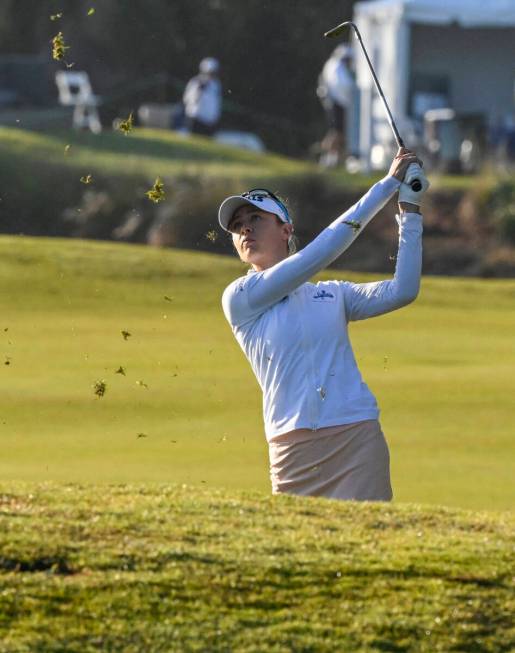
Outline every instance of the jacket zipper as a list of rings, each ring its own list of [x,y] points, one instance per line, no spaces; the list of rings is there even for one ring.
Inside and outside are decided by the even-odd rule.
[[[310,426],[312,431],[317,430],[318,410],[314,391],[318,388],[316,369],[313,358],[313,351],[311,333],[309,325],[309,314],[305,309],[305,289],[302,285],[298,290],[296,297],[300,308],[300,319],[303,336],[302,347],[304,356],[307,360],[308,366],[308,403]]]

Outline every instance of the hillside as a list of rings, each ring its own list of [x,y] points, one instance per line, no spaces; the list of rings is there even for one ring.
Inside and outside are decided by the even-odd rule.
[[[216,219],[216,208],[227,195],[239,193],[244,189],[266,186],[282,195],[290,206],[301,245],[312,239],[328,222],[357,201],[382,173],[371,175],[351,175],[344,171],[322,171],[311,162],[291,159],[272,153],[258,154],[222,145],[201,137],[189,137],[163,130],[134,129],[128,136],[110,130],[97,135],[84,132],[60,131],[36,132],[12,128],[0,128],[0,163],[2,167],[0,190],[0,228],[3,233],[73,237],[146,243],[163,246],[199,249],[221,253],[229,251]],[[425,272],[431,274],[508,277],[515,276],[514,219],[512,214],[513,188],[509,181],[486,170],[480,176],[472,177],[430,175],[431,187],[424,204],[425,230]],[[348,255],[346,267],[353,270],[386,272],[389,268],[389,256],[396,247],[395,203],[393,199],[367,228],[366,233]],[[165,199],[159,204],[153,204],[145,195],[159,176],[164,181]],[[212,243],[206,242],[206,233],[212,233]]]
[[[3,483],[0,489],[0,652],[80,653],[98,651],[133,653],[154,652],[330,653],[347,652],[507,653],[515,648],[513,573],[514,518],[415,505],[388,506],[222,491],[188,485],[119,485],[101,488],[91,485]]]
[[[224,287],[246,270],[234,257],[113,243],[4,236],[0,238],[0,355],[1,359],[0,434],[5,453],[0,458],[0,477],[4,480],[122,483],[153,481],[269,491],[267,451],[263,434],[260,390],[223,316],[219,302]],[[351,325],[351,337],[361,371],[380,403],[382,425],[391,447],[395,500],[498,510],[513,508],[515,494],[513,425],[515,421],[514,281],[424,277],[418,301],[401,311]],[[330,271],[321,276],[367,282],[379,276]],[[103,380],[107,386],[103,397],[96,396],[93,385]]]
[[[222,145],[206,138],[193,136],[187,137],[177,132],[135,128],[127,135],[114,131],[106,131],[98,135],[70,130],[44,132],[28,131],[12,128],[0,128],[0,137],[4,158],[9,153],[12,158],[30,156],[34,163],[43,163],[53,166],[65,166],[80,177],[87,172],[116,176],[145,176],[150,179],[158,175],[170,178],[183,174],[200,174],[204,176],[238,177],[242,179],[299,174],[315,169],[309,164],[272,153],[257,154],[249,151]]]
[[[244,184],[272,182],[294,176],[314,175],[328,179],[331,184],[351,189],[364,190],[374,181],[381,177],[381,173],[352,175],[342,170],[321,172],[312,162],[294,159],[271,152],[257,153],[220,144],[212,140],[197,136],[188,136],[172,131],[135,128],[127,135],[114,131],[105,131],[98,135],[70,130],[32,131],[11,127],[0,127],[1,157],[5,164],[30,158],[37,165],[42,163],[71,171],[70,179],[78,183],[80,177],[87,172],[116,177],[146,177],[150,179],[158,175],[171,179],[183,175],[199,175],[203,177],[235,178]],[[435,176],[432,183],[437,189],[466,191],[478,184],[474,176]],[[494,175],[488,175],[484,183],[495,183]]]

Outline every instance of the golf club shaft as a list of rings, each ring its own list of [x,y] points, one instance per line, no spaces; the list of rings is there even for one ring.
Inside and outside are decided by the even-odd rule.
[[[374,81],[376,89],[382,101],[387,114],[388,121],[394,134],[398,147],[404,147],[403,141],[401,138],[394,121],[385,97],[382,90],[367,52],[362,40],[360,32],[354,22],[350,21],[346,21],[333,29],[325,33],[324,36],[328,38],[333,38],[341,34],[347,26],[351,26],[355,32],[364,54]]]
[[[394,120],[385,97],[382,90],[367,52],[362,40],[361,35],[355,23],[351,21],[346,21],[325,33],[324,36],[328,38],[333,38],[338,36],[344,31],[347,26],[351,26],[355,32],[367,62],[375,84],[376,89],[381,99],[387,115],[387,119],[392,130],[397,144],[400,149],[406,147],[398,131]],[[416,179],[410,183],[413,190],[417,192],[422,188],[420,181]]]

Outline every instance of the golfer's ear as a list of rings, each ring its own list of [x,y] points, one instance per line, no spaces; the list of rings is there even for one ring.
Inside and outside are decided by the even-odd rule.
[[[293,234],[293,225],[287,223],[283,223],[283,232],[287,237],[288,240]]]

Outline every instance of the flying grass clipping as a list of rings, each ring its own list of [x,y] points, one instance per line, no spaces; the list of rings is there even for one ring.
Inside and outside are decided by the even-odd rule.
[[[123,120],[119,122],[118,127],[117,127],[119,131],[123,132],[126,137],[132,130],[133,128],[133,112],[131,112],[126,120]]]
[[[105,394],[107,387],[105,380],[99,380],[94,383],[93,386],[94,393],[98,398],[102,398]]]
[[[52,56],[54,60],[59,61],[64,61],[65,51],[71,49],[65,43],[64,37],[62,32],[58,32],[58,33],[52,40]]]
[[[153,186],[150,190],[144,194],[153,202],[158,203],[164,200],[166,196],[164,189],[164,184],[160,177],[157,177]]]
[[[359,222],[352,220],[344,220],[343,223],[349,226],[356,232],[360,230],[361,229],[361,225]]]

